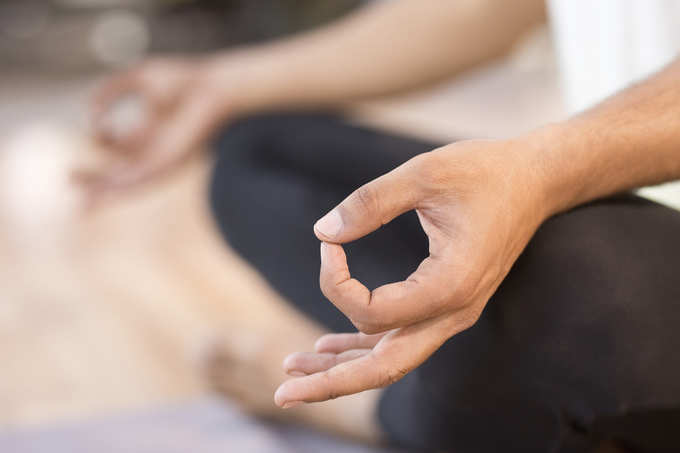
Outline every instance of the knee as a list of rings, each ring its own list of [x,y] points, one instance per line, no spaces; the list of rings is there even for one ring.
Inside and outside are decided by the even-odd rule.
[[[622,309],[633,317],[641,315],[654,306],[668,304],[669,296],[680,297],[680,289],[676,283],[675,270],[680,261],[680,213],[636,197],[624,196],[591,204],[551,219],[539,230],[504,282],[498,295],[517,304],[549,305],[552,315],[562,320],[577,316],[588,322],[594,317],[605,315],[622,315]]]
[[[613,398],[627,394],[629,383],[639,378],[641,382],[648,382],[648,361],[677,341],[675,328],[680,322],[680,313],[677,309],[680,292],[676,274],[680,259],[680,213],[634,197],[627,197],[598,202],[562,215],[551,220],[542,227],[497,292],[484,315],[488,327],[510,345],[515,345],[511,352],[541,370],[579,370],[590,380],[594,400]],[[628,378],[624,381],[616,374],[624,371]]]

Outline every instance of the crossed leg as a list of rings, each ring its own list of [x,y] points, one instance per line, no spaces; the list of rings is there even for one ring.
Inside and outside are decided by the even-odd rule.
[[[332,420],[323,427],[364,439],[375,439],[381,430],[391,441],[421,450],[502,451],[578,451],[612,438],[631,447],[645,449],[678,441],[667,434],[653,436],[638,422],[639,432],[618,429],[631,419],[652,410],[680,408],[680,363],[673,359],[680,342],[675,326],[680,324],[680,286],[676,282],[676,270],[680,264],[680,213],[634,197],[624,196],[591,204],[549,220],[538,232],[475,326],[451,339],[421,367],[379,395],[374,393],[291,410],[288,416],[320,427],[319,419]],[[310,229],[316,219],[355,188],[435,145],[347,126],[335,117],[314,115],[274,115],[243,121],[226,132],[218,143],[219,155],[211,192],[213,209],[221,231],[238,253],[248,260],[297,311],[295,317],[263,327],[259,332],[231,332],[235,338],[213,348],[208,367],[214,385],[265,416],[278,413],[271,402],[273,390],[283,379],[280,359],[293,350],[310,349],[319,332],[304,327],[318,323],[330,331],[351,331],[351,325],[318,291],[318,245]],[[373,287],[406,276],[427,253],[427,244],[414,215],[406,215],[346,249],[355,276]],[[257,347],[241,348],[246,337]]]

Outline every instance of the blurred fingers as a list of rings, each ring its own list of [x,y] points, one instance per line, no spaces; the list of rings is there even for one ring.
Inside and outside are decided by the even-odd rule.
[[[93,204],[106,195],[134,188],[169,172],[179,166],[201,146],[217,123],[217,119],[212,115],[205,99],[197,96],[188,100],[160,123],[153,123],[144,131],[144,135],[138,138],[144,147],[139,154],[97,170],[78,171],[74,173],[74,180],[83,185],[88,191]]]
[[[106,123],[106,119],[114,106],[124,98],[131,95],[135,95],[139,96],[143,95],[143,88],[141,79],[138,74],[139,70],[130,70],[111,77],[103,82],[95,92],[92,98],[92,115],[93,127],[96,138],[103,142],[109,143],[116,140],[112,130]]]
[[[97,204],[108,195],[123,190],[130,189],[143,183],[149,179],[153,178],[158,174],[164,172],[167,163],[150,160],[146,161],[125,162],[108,165],[104,169],[90,170],[77,170],[73,172],[72,179],[86,190],[87,198],[87,206],[91,207]]]
[[[201,146],[222,119],[218,113],[218,107],[207,93],[200,92],[189,93],[181,104],[172,111],[158,128],[153,141],[150,145],[150,152],[179,156],[185,155]]]

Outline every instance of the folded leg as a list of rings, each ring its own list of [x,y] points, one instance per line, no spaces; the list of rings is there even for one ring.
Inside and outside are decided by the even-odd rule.
[[[380,416],[383,428],[401,444],[421,448],[454,448],[458,451],[503,451],[508,452],[581,451],[608,438],[639,451],[677,451],[680,447],[680,360],[676,359],[680,340],[680,285],[677,278],[680,265],[680,213],[630,195],[595,202],[551,219],[542,226],[486,308],[477,325],[451,339],[421,367],[390,388],[382,398]]]
[[[258,117],[242,121],[229,128],[217,141],[218,156],[211,189],[211,200],[217,223],[232,247],[258,269],[274,288],[304,313],[333,331],[348,331],[354,327],[321,293],[318,282],[319,264],[319,242],[311,230],[314,222],[356,188],[418,154],[435,148],[434,144],[389,135],[348,125],[340,118],[330,115],[281,114]],[[427,239],[421,232],[417,217],[412,213],[399,218],[379,232],[346,247],[354,274],[369,285],[375,286],[406,277],[428,253]]]
[[[458,451],[581,451],[605,438],[614,438],[632,447],[650,449],[678,442],[658,420],[671,423],[680,403],[680,364],[675,355],[680,345],[677,270],[680,266],[680,213],[629,195],[597,202],[553,218],[540,229],[474,327],[452,338],[424,364],[384,392],[379,407],[380,423],[393,442],[420,450],[451,449]],[[334,331],[352,331],[352,325],[320,294],[318,283],[319,250],[311,227],[319,217],[357,187],[436,145],[351,126],[331,115],[267,115],[245,120],[229,128],[216,143],[219,152],[210,195],[215,217],[227,240],[288,300],[303,313]],[[371,287],[406,277],[427,254],[427,243],[414,214],[408,214],[346,248],[354,275]]]

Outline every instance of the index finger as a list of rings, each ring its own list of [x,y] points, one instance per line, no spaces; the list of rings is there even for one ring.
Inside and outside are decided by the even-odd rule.
[[[406,325],[410,325],[442,314],[446,309],[447,296],[452,292],[454,271],[450,269],[442,257],[435,258],[431,256],[423,260],[415,272],[404,281],[386,284],[371,291],[351,276],[344,251],[341,245],[322,242],[321,251],[320,285],[323,294],[351,320],[359,331],[368,334],[375,334]]]

